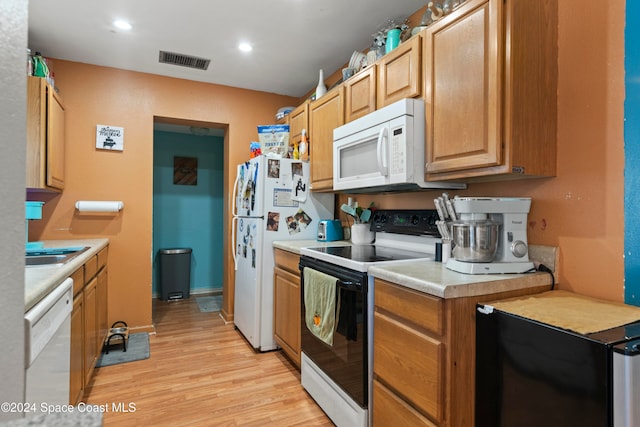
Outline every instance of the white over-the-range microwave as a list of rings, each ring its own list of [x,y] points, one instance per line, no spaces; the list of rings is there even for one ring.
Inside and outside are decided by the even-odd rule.
[[[466,184],[424,181],[425,163],[425,109],[423,100],[406,98],[396,102],[337,128],[333,131],[333,189],[354,192],[406,191],[424,189],[457,189],[466,188]]]

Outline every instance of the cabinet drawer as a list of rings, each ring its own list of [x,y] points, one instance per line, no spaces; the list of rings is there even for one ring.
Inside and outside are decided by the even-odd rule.
[[[444,305],[443,300],[423,293],[378,279],[376,279],[374,296],[375,300],[375,306],[426,329],[439,335],[443,335],[444,315]]]
[[[108,259],[108,246],[98,252],[97,257],[97,270],[99,271],[107,265]]]
[[[373,382],[373,414],[372,416],[373,426],[403,426],[408,427],[419,426],[436,427],[436,425],[423,416],[379,382],[375,380]]]
[[[80,267],[75,271],[74,271],[70,277],[73,279],[73,294],[74,296],[78,294],[83,288],[85,283],[84,278],[84,265]]]
[[[374,377],[387,386],[417,409],[440,423],[443,417],[444,369],[444,344],[383,314],[376,312],[374,316]]]
[[[275,261],[275,265],[280,267],[288,271],[299,275],[299,269],[298,265],[300,260],[300,256],[296,254],[283,250],[279,249],[275,249],[274,259]]]
[[[88,283],[96,274],[98,270],[97,267],[97,255],[92,257],[88,260],[87,261],[84,266],[85,270],[85,282]]]

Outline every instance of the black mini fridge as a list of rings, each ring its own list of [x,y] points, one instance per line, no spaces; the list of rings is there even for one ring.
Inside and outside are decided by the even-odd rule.
[[[515,426],[519,427],[616,426],[640,426],[639,408],[625,405],[625,401],[635,402],[639,399],[640,361],[639,350],[628,352],[624,363],[614,364],[615,347],[623,343],[633,343],[632,339],[640,337],[640,321],[593,333],[581,334],[552,324],[531,319],[479,303],[476,314],[476,386],[475,411],[476,427]],[[614,397],[616,386],[622,395]],[[597,313],[584,313],[585,316],[597,316]],[[615,376],[622,384],[614,384]],[[628,370],[635,365],[635,370]]]

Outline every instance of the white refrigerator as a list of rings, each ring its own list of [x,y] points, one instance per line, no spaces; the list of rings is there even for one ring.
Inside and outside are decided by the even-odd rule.
[[[316,239],[319,219],[334,219],[334,195],[329,193],[312,193],[309,189],[309,164],[298,160],[260,156],[238,166],[233,197],[232,248],[235,266],[234,324],[257,351],[268,351],[278,348],[274,338],[274,289],[273,284],[274,262],[273,241],[280,240]]]

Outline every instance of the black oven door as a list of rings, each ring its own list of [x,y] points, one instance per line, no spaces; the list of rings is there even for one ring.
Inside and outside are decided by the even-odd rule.
[[[368,402],[367,331],[367,274],[342,267],[306,256],[302,256],[300,261],[302,322],[301,329],[301,350],[327,375],[361,406],[366,409]],[[317,338],[308,328],[305,322],[304,269],[308,267],[339,279],[336,284],[336,325],[333,337],[333,345],[329,345]]]

